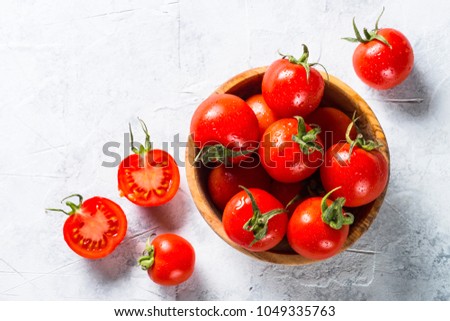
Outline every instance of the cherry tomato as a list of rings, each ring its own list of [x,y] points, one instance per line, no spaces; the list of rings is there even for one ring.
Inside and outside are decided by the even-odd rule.
[[[315,68],[310,67],[314,65],[307,62],[309,53],[307,48],[304,44],[304,54],[298,60],[292,56],[286,56],[282,59],[277,60],[270,65],[263,76],[262,85],[262,94],[269,107],[272,109],[279,118],[284,118],[298,116],[304,117],[309,114],[318,107],[324,92],[324,81],[321,75]]]
[[[92,259],[97,259],[105,257],[111,253],[121,242],[125,236],[127,231],[127,220],[125,214],[119,205],[108,199],[96,196],[84,201],[81,195],[75,194],[63,199],[65,200],[72,197],[78,197],[80,203],[76,204],[70,201],[64,203],[71,208],[70,213],[60,209],[46,209],[52,211],[58,211],[69,215],[64,225],[63,231],[64,239],[70,248],[77,254],[85,258]]]
[[[268,127],[270,125],[278,119],[273,111],[269,107],[263,97],[261,93],[256,95],[252,96],[246,100],[246,101],[249,106],[253,111],[258,119],[259,127],[259,131],[261,135],[263,134]]]
[[[145,206],[156,206],[164,204],[171,200],[179,189],[180,177],[178,166],[172,156],[163,150],[156,149],[152,149],[147,128],[144,123],[140,120],[141,124],[146,136],[146,145],[139,148],[134,147],[133,137],[130,126],[131,141],[132,149],[134,153],[123,160],[119,166],[118,173],[118,187],[121,194],[136,205]]]
[[[260,137],[258,121],[255,114],[245,101],[235,95],[227,94],[214,94],[201,103],[194,113],[191,122],[190,129],[193,140],[198,147],[202,149],[199,159],[204,163],[211,161],[225,162],[228,161],[238,162],[245,158],[232,152],[238,153],[242,151],[250,151],[256,149]]]
[[[306,125],[301,117],[296,118],[291,118],[280,119],[274,123],[267,129],[262,138],[258,152],[263,166],[269,175],[274,179],[281,182],[288,183],[298,182],[305,179],[310,176],[319,168],[323,161],[323,145],[321,140],[317,135],[320,129],[316,128],[312,129],[309,125]]]
[[[270,249],[277,245],[283,238],[286,232],[288,219],[287,214],[284,210],[282,204],[274,197],[264,190],[252,188],[245,189],[233,196],[227,204],[223,213],[222,221],[224,229],[229,238],[238,245],[250,251],[257,252],[265,251]]]
[[[360,147],[356,146],[350,151],[351,147],[349,143],[338,143],[330,148],[325,155],[325,161],[320,170],[321,180],[326,191],[329,191],[338,186],[342,186],[342,188],[332,194],[333,197],[345,197],[347,207],[357,207],[374,201],[384,190],[388,182],[389,170],[386,158],[378,150],[367,151]]]
[[[167,233],[159,235],[152,240],[151,244],[147,243],[145,251],[143,256],[139,258],[138,262],[141,267],[148,272],[149,277],[156,283],[160,285],[169,286],[177,285],[182,283],[189,279],[193,273],[195,264],[195,251],[191,244],[185,239],[179,235]]]
[[[344,38],[354,42],[360,42],[353,54],[353,66],[358,77],[369,86],[376,89],[383,90],[392,88],[403,82],[408,76],[413,68],[414,60],[414,55],[412,47],[409,41],[400,31],[390,28],[378,29],[378,18],[375,29],[368,33],[364,40],[358,31],[353,19],[356,38]]]
[[[270,188],[271,180],[270,176],[265,171],[263,167],[259,164],[257,159],[251,163],[250,163],[248,167],[239,166],[227,167],[223,164],[213,169],[210,173],[208,179],[208,187],[209,193],[214,203],[220,210],[224,209],[228,201],[236,194],[241,191],[240,185],[267,190]]]
[[[312,113],[305,118],[305,122],[309,124],[313,124],[318,125],[321,129],[319,136],[324,144],[326,150],[333,145],[339,142],[346,142],[346,131],[349,125],[353,121],[346,114],[338,109],[330,107],[319,107]],[[356,131],[353,127],[350,137],[355,139],[356,135]]]
[[[341,249],[347,238],[349,231],[349,226],[353,221],[353,215],[343,212],[342,208],[346,199],[340,198],[333,202],[328,199],[329,194],[324,196],[324,198],[316,197],[306,199],[296,208],[288,224],[287,237],[290,246],[299,254],[307,258],[315,260],[319,260],[328,258],[338,253]]]
[[[292,183],[285,183],[273,180],[270,188],[270,192],[276,199],[280,201],[285,208],[290,215],[306,196],[306,186],[304,181],[300,182]]]

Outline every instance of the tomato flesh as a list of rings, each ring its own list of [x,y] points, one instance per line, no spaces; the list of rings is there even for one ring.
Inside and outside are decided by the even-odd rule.
[[[166,151],[154,149],[149,151],[143,155],[134,154],[129,156],[120,164],[118,174],[119,190],[127,199],[136,204],[142,206],[158,206],[166,203],[174,197],[179,187],[180,177],[178,167],[174,159]]]
[[[96,259],[104,257],[111,253],[123,239],[127,230],[127,222],[125,214],[117,204],[107,199],[99,197],[94,197],[83,202],[81,208],[69,216],[64,225],[63,231],[65,241],[73,251],[83,257],[91,259]]]

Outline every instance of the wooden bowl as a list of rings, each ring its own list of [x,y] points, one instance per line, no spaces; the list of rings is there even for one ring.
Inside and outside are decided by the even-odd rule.
[[[252,252],[242,248],[229,239],[223,228],[221,220],[222,212],[216,208],[208,194],[207,181],[209,170],[203,166],[193,163],[198,150],[189,136],[186,152],[186,171],[188,184],[195,203],[200,213],[212,229],[227,243],[239,251],[256,259],[273,263],[289,265],[301,265],[316,262],[299,255],[292,250],[286,240],[270,251],[262,252]],[[326,84],[321,106],[331,106],[339,109],[351,117],[355,110],[359,117],[358,126],[366,138],[377,140],[384,145],[380,150],[389,162],[389,152],[387,142],[383,131],[376,117],[371,109],[361,97],[347,85],[330,74]],[[239,96],[245,100],[255,94],[261,93],[261,87],[262,79],[267,67],[260,67],[249,70],[237,75],[226,82],[213,92],[218,94],[227,93]],[[375,218],[384,199],[386,190],[375,201],[362,207],[352,208],[351,212],[355,214],[355,221],[350,227],[349,236],[341,251],[343,251],[353,245],[367,230]],[[326,80],[326,75],[322,72],[322,76]]]

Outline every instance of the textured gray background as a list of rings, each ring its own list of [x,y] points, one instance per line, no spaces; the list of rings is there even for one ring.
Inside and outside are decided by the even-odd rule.
[[[450,300],[450,291],[449,139],[450,103],[449,17],[450,5],[447,1],[414,1],[220,1],[128,0],[76,1],[2,0],[0,4],[0,191],[0,300],[32,299],[131,300],[172,300],[177,299],[232,300]],[[255,261],[232,249],[210,230],[197,211],[190,197],[183,169],[181,188],[173,202],[155,209],[142,209],[117,196],[116,168],[101,167],[101,162],[111,160],[102,154],[102,146],[109,141],[123,142],[128,122],[135,124],[137,115],[147,121],[156,147],[171,141],[177,132],[183,140],[187,136],[190,117],[197,105],[215,88],[233,75],[247,69],[268,64],[277,58],[277,50],[300,55],[302,42],[309,45],[312,60],[320,59],[328,71],[353,87],[372,107],[386,132],[392,156],[391,179],[385,203],[370,230],[350,250],[327,261],[304,267],[283,267]],[[62,238],[63,215],[43,212],[44,207],[57,205],[60,199],[74,191],[86,196],[101,195],[117,201],[128,214],[129,229],[125,242],[109,257],[95,262],[81,259],[69,250]],[[371,27],[384,4],[387,10],[379,25],[398,28],[408,37],[415,51],[415,66],[410,78],[394,90],[379,92],[366,87],[352,71],[351,56],[355,46],[339,38],[352,35],[351,18],[356,15],[359,26]],[[197,250],[196,272],[189,281],[178,287],[165,288],[154,285],[135,263],[151,230],[176,232],[189,239]]]

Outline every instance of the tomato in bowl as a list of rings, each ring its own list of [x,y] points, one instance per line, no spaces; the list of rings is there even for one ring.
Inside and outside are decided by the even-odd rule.
[[[289,265],[302,265],[316,262],[316,260],[304,257],[296,253],[290,246],[286,239],[270,250],[261,252],[249,251],[233,242],[227,235],[222,224],[222,211],[215,206],[208,191],[208,177],[211,169],[206,166],[194,161],[200,149],[194,143],[190,136],[186,152],[186,171],[189,187],[195,203],[201,215],[212,229],[218,235],[227,243],[237,250],[253,258],[268,262]],[[320,72],[326,84],[323,97],[318,108],[332,106],[338,109],[351,118],[356,111],[358,118],[358,128],[366,139],[376,140],[381,146],[378,150],[387,161],[389,174],[389,150],[387,141],[382,128],[374,113],[365,101],[351,88],[336,77]],[[244,100],[261,93],[261,86],[266,67],[259,67],[244,72],[233,77],[215,90],[213,94],[230,94],[238,96]],[[353,245],[368,229],[377,215],[384,199],[388,184],[387,184],[380,196],[368,204],[350,209],[355,217],[354,222],[349,228],[349,234],[340,251],[343,251]]]

